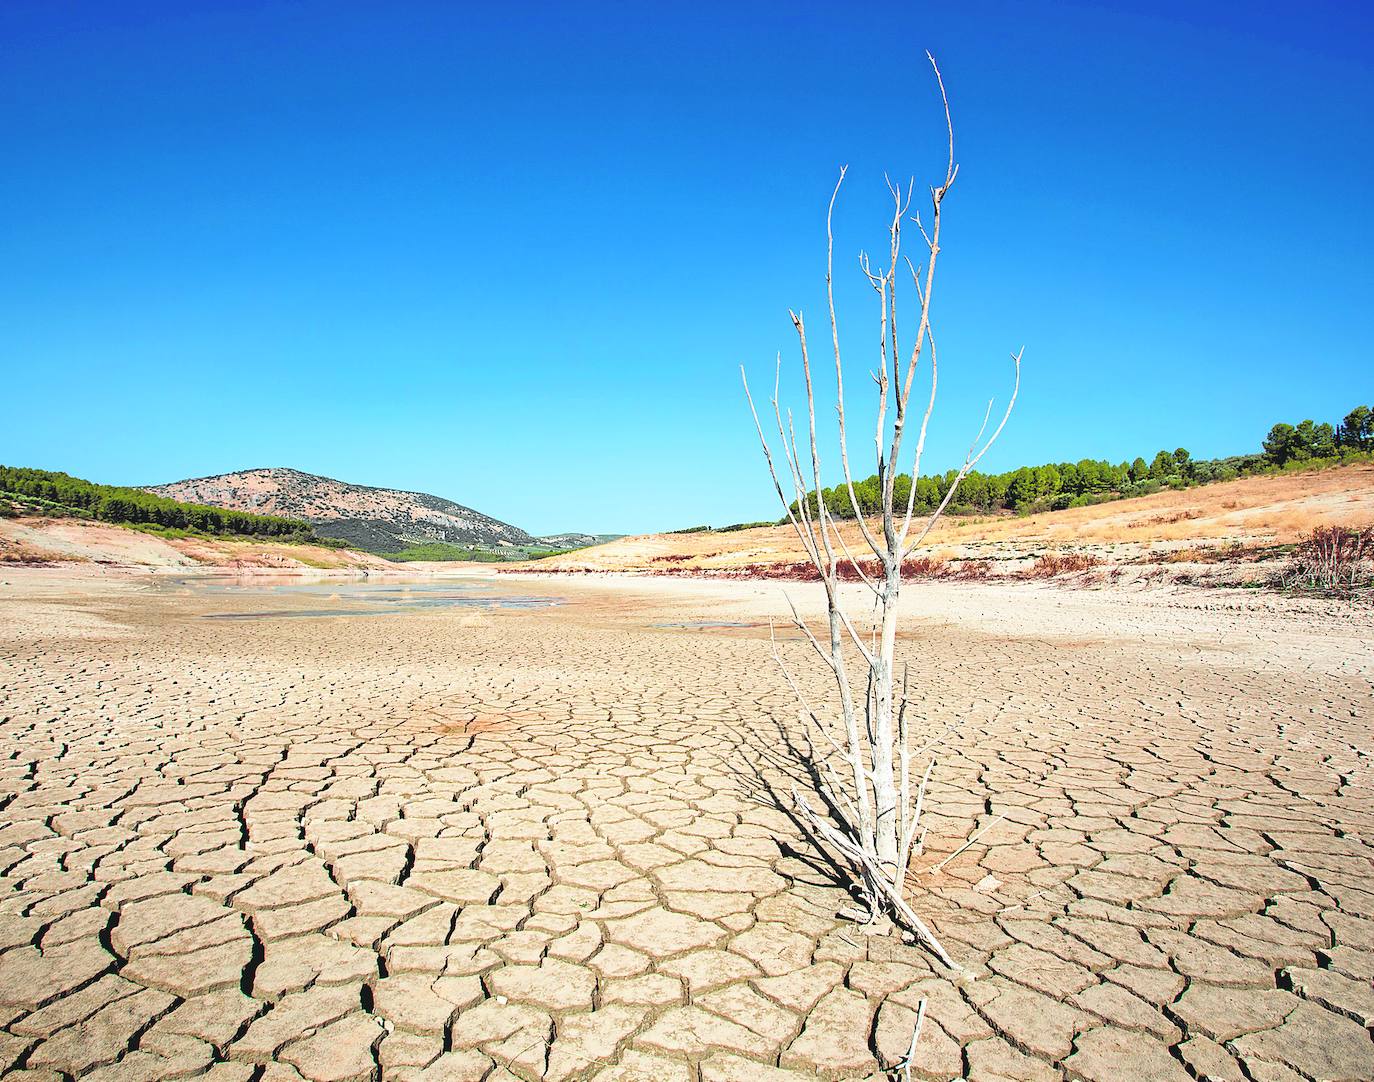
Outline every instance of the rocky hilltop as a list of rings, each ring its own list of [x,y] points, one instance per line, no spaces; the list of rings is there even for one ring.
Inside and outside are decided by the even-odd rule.
[[[276,467],[241,471],[147,487],[147,491],[185,501],[219,507],[299,518],[311,522],[319,535],[339,539],[356,548],[376,553],[397,552],[414,545],[438,542],[486,548],[570,547],[595,541],[591,535],[568,534],[546,539],[534,537],[520,528],[451,501],[430,494],[357,485],[288,468]]]

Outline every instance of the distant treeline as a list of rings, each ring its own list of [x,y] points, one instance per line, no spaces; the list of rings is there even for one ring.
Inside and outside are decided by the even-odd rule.
[[[520,556],[508,555],[491,550],[442,542],[428,542],[410,545],[400,550],[376,553],[383,558],[395,562],[442,561],[503,562],[520,558]]]
[[[703,525],[696,526],[670,531],[668,533],[679,534],[702,533],[709,532],[720,533],[735,532],[778,524],[771,520],[744,522],[718,527]],[[787,522],[784,518],[781,522]]]
[[[61,473],[34,469],[0,466],[0,493],[50,505],[56,510],[74,511],[109,523],[144,525],[216,535],[234,535],[281,538],[291,540],[313,540],[313,528],[308,522],[284,517],[262,515],[182,502],[135,489],[98,484]]]
[[[1142,457],[1118,464],[1091,459],[1023,467],[1000,474],[969,473],[960,484],[948,508],[953,514],[1002,511],[1029,512],[1061,509],[1144,495],[1166,488],[1178,489],[1267,472],[1331,465],[1367,456],[1374,448],[1374,414],[1368,406],[1358,406],[1338,425],[1305,420],[1297,424],[1277,423],[1263,442],[1263,452],[1210,460],[1194,460],[1186,449],[1160,450],[1149,463]],[[917,478],[914,505],[918,513],[929,513],[941,504],[958,474],[954,469],[945,473]],[[854,483],[855,496],[864,514],[877,513],[881,505],[877,475]],[[854,518],[853,506],[845,485],[823,489],[827,510],[837,518]],[[904,509],[911,490],[910,475],[899,475],[894,482],[896,504]],[[807,494],[812,513],[818,507],[815,490]],[[798,509],[795,501],[790,505],[794,515]]]

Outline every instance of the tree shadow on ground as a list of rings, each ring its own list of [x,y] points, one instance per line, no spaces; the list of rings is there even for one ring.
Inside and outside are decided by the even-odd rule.
[[[794,733],[770,713],[761,713],[759,726],[741,725],[737,731],[738,741],[736,748],[740,773],[748,799],[780,813],[791,823],[800,845],[789,839],[775,839],[783,855],[799,862],[815,873],[814,885],[841,889],[857,902],[858,893],[852,872],[813,838],[812,832],[798,813],[793,795],[794,788],[818,798],[836,825],[844,821],[822,783],[821,770],[809,741],[798,741]]]

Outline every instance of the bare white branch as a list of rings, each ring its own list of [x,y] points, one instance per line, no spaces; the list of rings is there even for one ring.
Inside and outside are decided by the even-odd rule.
[[[916,489],[938,386],[938,366],[931,307],[943,226],[943,203],[957,176],[951,111],[940,71],[929,53],[948,131],[948,155],[943,182],[932,188],[929,230],[914,216],[929,254],[919,267],[906,259],[918,315],[912,341],[903,343],[898,334],[902,225],[910,216],[914,179],[904,187],[884,176],[892,204],[887,265],[879,268],[862,252],[858,263],[879,301],[875,391],[874,450],[878,488],[876,516],[870,522],[853,476],[848,454],[844,375],[833,282],[835,206],[848,169],[841,169],[826,212],[826,291],[835,366],[839,466],[858,531],[876,560],[869,567],[852,553],[825,495],[814,386],[805,318],[798,312],[789,312],[800,347],[806,404],[804,440],[799,440],[790,412],[784,420],[777,373],[772,404],[786,472],[797,498],[789,501],[751,396],[748,400],[776,493],[824,590],[829,639],[814,631],[788,596],[793,623],[833,676],[839,711],[824,722],[784,662],[770,623],[773,655],[799,704],[814,784],[826,801],[827,814],[816,811],[801,792],[792,791],[796,815],[813,842],[848,865],[871,922],[887,913],[952,969],[959,968],[905,898],[912,851],[923,847],[923,819],[935,762],[928,761],[913,794],[914,765],[953,730],[953,722],[913,751],[910,691],[904,671],[900,689],[895,686],[898,607],[904,561],[929,534],[962,483],[1003,431],[1019,393],[1021,353],[1014,355],[1015,378],[1009,404],[991,435],[984,439],[992,414],[992,402],[952,484],[912,539]],[[930,356],[930,385],[912,455],[911,488],[903,508],[897,509],[896,490],[917,367],[927,348]],[[872,624],[864,635],[850,615],[842,586],[842,558],[873,599]],[[922,1004],[903,1069],[908,1072],[925,1013]],[[977,841],[990,823],[938,867]],[[812,730],[825,747],[818,753]]]

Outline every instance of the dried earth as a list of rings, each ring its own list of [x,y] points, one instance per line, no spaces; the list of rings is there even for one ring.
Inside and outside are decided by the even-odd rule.
[[[272,541],[205,537],[163,537],[130,528],[85,520],[27,517],[18,519],[0,518],[0,574],[8,567],[99,565],[110,572],[120,569],[189,568],[199,567],[299,571],[335,569],[356,574],[360,570],[395,570],[398,565],[366,552]]]
[[[427,609],[375,616],[216,620],[206,614],[262,609],[262,596],[184,591],[156,578],[8,568],[0,580],[0,1068],[16,1079],[571,1079],[730,1082],[875,1078],[906,1053],[919,1000],[929,1006],[911,1077],[995,1080],[1367,1079],[1374,1076],[1374,902],[1370,610],[1233,591],[1065,591],[1031,584],[930,584],[909,590],[903,645],[922,691],[922,723],[939,745],[928,840],[913,869],[914,899],[966,971],[955,977],[921,951],[838,919],[846,893],[773,803],[797,778],[795,709],[771,661],[767,618],[785,610],[776,585],[687,581],[494,581],[490,589],[561,594],[565,604],[537,610]],[[786,636],[779,647],[804,672],[804,644]],[[318,606],[318,599],[280,596],[272,607]]]
[[[1009,576],[1029,570],[1037,557],[1049,554],[1080,554],[1111,570],[1113,583],[1142,578],[1232,585],[1272,577],[1274,548],[1298,542],[1322,526],[1364,527],[1374,523],[1374,463],[1358,463],[1325,470],[1261,476],[1032,515],[944,516],[915,555],[938,562],[985,561],[984,576]],[[723,575],[755,573],[774,564],[805,561],[804,549],[791,525],[745,529],[631,536],[540,561],[540,569],[583,574],[614,572]],[[854,522],[839,523],[848,551],[866,556],[869,548]]]

